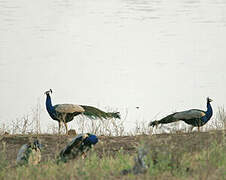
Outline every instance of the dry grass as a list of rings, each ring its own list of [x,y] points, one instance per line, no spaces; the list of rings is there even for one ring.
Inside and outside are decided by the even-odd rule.
[[[40,120],[41,108],[38,104],[30,114],[17,119],[7,126],[3,124],[0,127],[0,179],[83,179],[206,179],[226,179],[226,133],[225,129],[226,125],[226,114],[223,107],[219,107],[218,112],[207,125],[203,127],[201,133],[191,132],[187,126],[183,129],[179,128],[178,124],[169,125],[168,130],[165,126],[159,130],[163,134],[154,134],[156,129],[148,128],[148,122],[137,122],[134,131],[129,133],[125,131],[124,124],[126,120],[126,113],[122,120],[114,119],[99,121],[92,121],[83,117],[77,118],[73,122],[77,132],[89,132],[99,136],[99,142],[85,160],[77,159],[66,164],[56,164],[55,159],[62,148],[71,140],[72,136],[57,135],[57,127],[53,126],[49,127],[51,134],[41,134]],[[38,138],[45,147],[42,152],[42,162],[37,166],[31,166],[15,167],[15,161],[17,153],[20,147],[34,137]],[[147,172],[143,174],[129,174],[124,176],[120,173],[124,169],[131,169],[134,164],[134,159],[138,148],[143,148],[148,152],[145,160],[148,167]],[[10,134],[4,136],[4,132],[9,132]]]
[[[15,167],[16,153],[20,146],[28,141],[33,136],[29,135],[9,135],[1,137],[0,146],[2,150],[0,158],[0,179],[226,179],[225,171],[226,163],[226,131],[212,131],[199,133],[195,132],[191,133],[168,134],[113,137],[105,136],[99,136],[100,141],[89,153],[88,157],[84,160],[79,158],[66,164],[56,164],[55,159],[60,150],[63,148],[72,137],[51,135],[37,135],[41,142],[45,147],[42,152],[42,162],[37,166],[33,166]],[[147,172],[143,174],[129,174],[124,176],[120,173],[124,169],[130,169],[134,164],[133,158],[136,154],[138,147],[143,148],[148,152],[145,160],[148,167]]]

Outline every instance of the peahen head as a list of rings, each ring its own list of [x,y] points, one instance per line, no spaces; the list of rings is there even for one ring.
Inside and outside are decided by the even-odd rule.
[[[39,140],[35,139],[37,140],[32,141],[34,142],[30,144],[30,146],[32,149],[36,149],[37,150],[38,148],[40,151],[43,147],[43,145],[39,143]]]
[[[208,97],[207,98],[207,103],[209,103],[213,101],[213,100]]]
[[[49,90],[44,93],[44,94],[48,95],[48,94],[52,93],[52,89]]]

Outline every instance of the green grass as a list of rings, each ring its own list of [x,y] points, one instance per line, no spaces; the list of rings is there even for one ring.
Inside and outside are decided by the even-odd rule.
[[[166,145],[161,146],[155,150],[149,149],[145,160],[149,170],[144,174],[133,175],[135,174],[122,175],[121,172],[124,169],[131,169],[134,164],[134,155],[129,155],[122,149],[113,156],[102,154],[102,158],[99,157],[93,149],[88,156],[85,160],[79,159],[64,163],[56,164],[55,161],[47,161],[35,166],[30,165],[17,167],[10,167],[9,163],[5,159],[5,151],[0,152],[0,179],[13,179],[36,180],[49,179],[53,180],[72,179],[167,179],[226,179],[226,147],[224,142],[221,143],[213,142],[210,146],[198,152],[188,151],[176,151],[177,148]]]
[[[151,156],[152,152],[150,152],[149,157],[151,160],[148,161],[150,162],[149,173],[150,177],[161,177],[160,173],[161,174],[169,174],[172,178],[187,179],[226,179],[226,147],[221,144],[212,143],[210,147],[199,152],[180,152],[178,153],[169,149],[165,151],[158,152],[155,156],[153,161],[153,156]]]

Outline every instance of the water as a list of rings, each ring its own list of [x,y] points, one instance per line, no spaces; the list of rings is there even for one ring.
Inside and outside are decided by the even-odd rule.
[[[225,88],[226,71],[225,60],[226,34],[226,0],[215,1],[181,0],[170,2],[155,0],[50,0],[35,1],[15,0],[9,1],[0,0],[0,104],[0,123],[8,123],[30,112],[37,103],[37,98],[41,102],[42,108],[41,124],[43,128],[51,121],[44,108],[45,97],[43,93],[51,87],[53,91],[53,103],[69,103],[93,105],[104,109],[105,107],[125,113],[128,109],[126,127],[133,128],[135,121],[149,121],[160,118],[170,112],[194,108],[205,109],[205,97],[210,96],[214,101],[213,105],[215,109],[219,106],[224,106],[226,97]]]

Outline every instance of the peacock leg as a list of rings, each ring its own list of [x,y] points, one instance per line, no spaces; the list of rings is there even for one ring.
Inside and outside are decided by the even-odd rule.
[[[200,127],[198,125],[198,132],[200,132]]]
[[[64,123],[66,131],[66,135],[68,135],[68,127],[66,122],[64,120]]]
[[[60,132],[62,121],[57,122],[59,123],[58,135],[59,133],[60,135]]]
[[[63,114],[62,117],[62,123],[64,123],[66,131],[66,134],[68,134],[68,128],[66,122],[66,115],[68,114]]]

